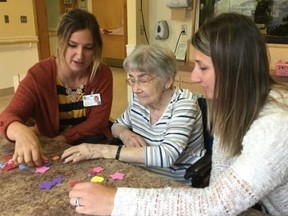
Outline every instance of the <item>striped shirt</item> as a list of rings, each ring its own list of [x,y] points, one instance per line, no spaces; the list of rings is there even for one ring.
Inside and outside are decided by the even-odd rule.
[[[72,127],[81,123],[86,120],[86,114],[85,109],[83,105],[83,102],[82,98],[84,94],[84,89],[83,92],[79,97],[80,99],[74,102],[71,102],[70,96],[66,93],[66,89],[63,84],[60,80],[58,76],[57,78],[57,90],[58,96],[59,116],[60,116],[59,123],[59,132],[62,132]]]
[[[205,154],[205,149],[204,145],[202,121],[202,114],[197,102],[198,95],[191,92],[187,89],[176,88],[172,97],[165,111],[160,119],[154,124],[150,124],[150,110],[140,104],[136,95],[133,95],[131,102],[124,113],[116,120],[116,124],[120,124],[130,129],[135,133],[143,137],[147,144],[146,151],[145,168],[161,175],[186,183],[191,183],[191,180],[188,181],[184,179],[184,175],[187,168],[194,163]],[[187,149],[190,151],[183,151]]]

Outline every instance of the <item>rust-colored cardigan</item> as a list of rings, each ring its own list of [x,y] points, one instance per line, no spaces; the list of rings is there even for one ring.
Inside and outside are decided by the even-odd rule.
[[[38,130],[40,134],[49,137],[53,137],[59,135],[59,122],[58,99],[56,84],[57,69],[55,57],[51,57],[36,64],[30,68],[25,78],[20,83],[15,94],[10,103],[0,115],[0,133],[6,136],[7,127],[13,122],[18,121],[24,123],[30,118],[34,118]],[[85,87],[85,95],[92,92],[96,93],[100,93],[101,97],[102,105],[98,106],[87,107],[86,112],[87,120],[62,133],[61,134],[67,139],[68,143],[72,143],[82,137],[96,135],[102,132],[107,138],[111,136],[108,124],[112,103],[112,98],[113,82],[112,73],[109,67],[101,63],[92,82],[88,82]]]

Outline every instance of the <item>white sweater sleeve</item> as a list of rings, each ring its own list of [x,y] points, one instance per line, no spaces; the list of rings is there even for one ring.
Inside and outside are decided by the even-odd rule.
[[[223,176],[221,183],[205,189],[170,188],[160,189],[138,189],[118,188],[114,203],[113,215],[132,215],[143,216],[180,215],[178,216],[187,215],[199,215],[203,216],[212,215],[238,215],[243,207],[239,209],[235,208],[235,206],[239,206],[240,202],[246,206],[245,209],[257,202],[257,199],[252,192],[247,194],[247,191],[251,191],[251,188],[247,187],[247,184],[241,184],[241,180],[236,177],[233,173],[229,173],[231,177]],[[231,178],[240,183],[237,184],[231,184]],[[226,193],[228,189],[231,194],[232,195],[228,197]],[[244,194],[247,196],[239,196],[239,194]]]
[[[212,151],[217,156],[213,158],[213,169],[219,170],[214,174],[213,180],[209,187],[202,189],[188,188],[140,189],[118,188],[116,195],[114,204],[113,215],[147,215],[151,216],[170,215],[237,215],[253,205],[262,198],[268,197],[272,203],[268,210],[275,215],[288,215],[286,208],[276,207],[287,203],[286,199],[288,188],[288,170],[287,160],[288,150],[287,146],[288,140],[287,132],[288,128],[288,114],[283,115],[275,113],[270,115],[260,116],[253,124],[243,140],[243,150],[239,156],[232,158],[226,157],[217,147]],[[277,189],[282,186],[282,190]],[[269,197],[271,193],[273,196]]]

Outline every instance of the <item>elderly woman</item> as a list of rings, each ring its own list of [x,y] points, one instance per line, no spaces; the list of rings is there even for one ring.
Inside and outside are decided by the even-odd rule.
[[[132,89],[133,94],[129,105],[126,110],[116,121],[112,127],[112,133],[114,137],[119,138],[123,143],[121,146],[84,144],[67,149],[62,156],[65,162],[75,162],[86,159],[101,158],[111,158],[140,165],[152,171],[179,181],[186,182],[184,176],[186,168],[195,162],[205,154],[203,139],[202,116],[197,101],[198,95],[192,93],[186,89],[181,89],[173,86],[174,79],[177,71],[175,56],[171,50],[156,45],[152,46],[143,45],[135,49],[125,60],[123,65],[129,76],[127,83]]]

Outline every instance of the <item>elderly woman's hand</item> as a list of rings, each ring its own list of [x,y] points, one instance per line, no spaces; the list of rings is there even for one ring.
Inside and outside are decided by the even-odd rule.
[[[97,151],[97,145],[93,144],[90,144],[85,143],[75,146],[69,148],[64,151],[61,157],[62,160],[64,160],[64,163],[73,162],[77,162],[85,160],[102,157],[101,152]]]
[[[147,145],[143,138],[140,136],[128,130],[122,132],[119,137],[123,143],[125,147],[145,147]]]

